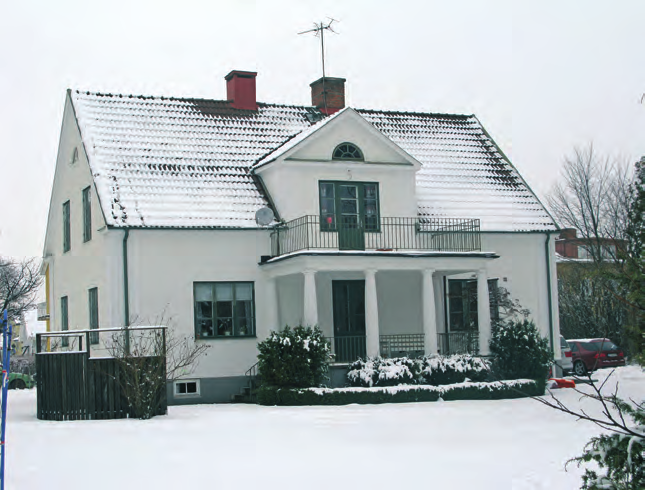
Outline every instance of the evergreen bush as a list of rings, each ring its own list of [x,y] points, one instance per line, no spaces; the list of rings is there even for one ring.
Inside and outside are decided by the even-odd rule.
[[[536,380],[544,386],[553,357],[547,339],[541,336],[533,321],[526,319],[520,320],[512,319],[505,322],[500,322],[493,326],[490,342],[490,351],[493,356],[492,370],[499,379],[517,379],[524,378]]]
[[[327,379],[328,367],[331,349],[328,341],[318,327],[312,327],[297,326],[292,329],[288,326],[277,332],[272,331],[266,340],[258,344],[259,373],[263,384],[276,387],[301,388],[320,386]]]
[[[626,425],[630,433],[615,432],[594,437],[586,444],[582,455],[568,462],[576,462],[578,466],[585,465],[582,490],[610,490],[645,489],[645,404],[630,404],[614,396],[611,401],[621,410],[622,420],[629,421]]]
[[[348,380],[350,386],[363,387],[395,386],[400,385],[432,385],[437,386],[458,383],[468,380],[477,382],[486,380],[489,375],[489,367],[486,361],[480,358],[469,355],[453,355],[451,356],[430,356],[419,359],[401,358],[384,359],[379,357],[364,360],[360,359],[349,365]]]
[[[533,380],[515,380],[502,382],[462,384],[443,386],[410,386],[371,388],[343,388],[331,389],[325,388],[293,389],[262,386],[257,393],[257,400],[260,405],[277,406],[329,405],[370,404],[420,402],[438,401],[440,398],[445,401],[462,400],[487,400],[510,399],[537,395],[543,393]]]

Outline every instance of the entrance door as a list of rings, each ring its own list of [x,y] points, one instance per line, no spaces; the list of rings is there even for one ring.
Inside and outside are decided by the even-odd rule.
[[[363,210],[359,198],[359,186],[355,184],[338,184],[340,206],[338,212],[338,216],[339,226],[338,230],[339,250],[365,250],[365,240],[363,223],[364,221]]]
[[[365,321],[365,280],[334,280],[332,284],[334,335],[334,344],[337,362],[353,362],[360,357],[366,358]]]

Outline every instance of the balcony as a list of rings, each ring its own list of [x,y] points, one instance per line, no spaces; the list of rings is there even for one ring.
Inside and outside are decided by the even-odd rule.
[[[341,221],[337,226],[325,221],[321,226],[320,215],[306,215],[276,227],[271,234],[271,255],[275,257],[306,250],[403,251],[477,252],[481,250],[480,229],[480,221],[476,219],[436,218],[380,218],[379,222],[370,221],[367,229],[362,221],[357,221],[353,215],[345,222]]]

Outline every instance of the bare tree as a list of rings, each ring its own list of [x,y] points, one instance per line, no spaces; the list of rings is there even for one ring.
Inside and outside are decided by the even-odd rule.
[[[19,320],[24,312],[30,309],[34,306],[37,294],[42,283],[42,277],[40,274],[40,263],[34,259],[27,259],[20,261],[6,257],[0,257],[0,312],[7,310],[9,318],[15,321]]]
[[[586,148],[574,148],[573,155],[566,157],[564,162],[562,181],[556,184],[546,198],[552,212],[561,225],[576,229],[585,241],[585,246],[595,262],[602,262],[607,252],[602,239],[624,239],[629,205],[629,188],[631,181],[631,166],[628,160],[599,155],[594,149],[593,144],[589,144]]]
[[[211,346],[207,344],[197,344],[192,337],[177,337],[172,328],[162,327],[132,327],[114,334],[107,348],[111,355],[116,358],[119,366],[119,383],[123,394],[127,399],[135,417],[146,419],[166,412],[166,386],[168,381],[172,381],[192,374],[200,358]]]

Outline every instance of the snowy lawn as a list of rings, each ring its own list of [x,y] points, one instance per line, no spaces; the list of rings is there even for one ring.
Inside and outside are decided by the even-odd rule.
[[[581,471],[574,466],[564,469],[565,460],[580,454],[586,441],[601,430],[592,424],[555,411],[531,399],[492,401],[465,401],[332,407],[265,407],[245,405],[205,405],[169,408],[169,415],[147,421],[129,420],[67,422],[45,422],[36,420],[36,390],[10,392],[7,433],[7,489],[113,490],[118,489],[286,489],[425,488],[493,490],[516,489],[578,489]],[[629,366],[615,370],[622,396],[645,399],[645,375],[640,367]],[[557,396],[572,406],[580,406],[579,396],[571,390],[557,390]],[[593,376],[602,381],[610,371],[603,370]],[[592,403],[584,403],[585,409],[593,409]]]

